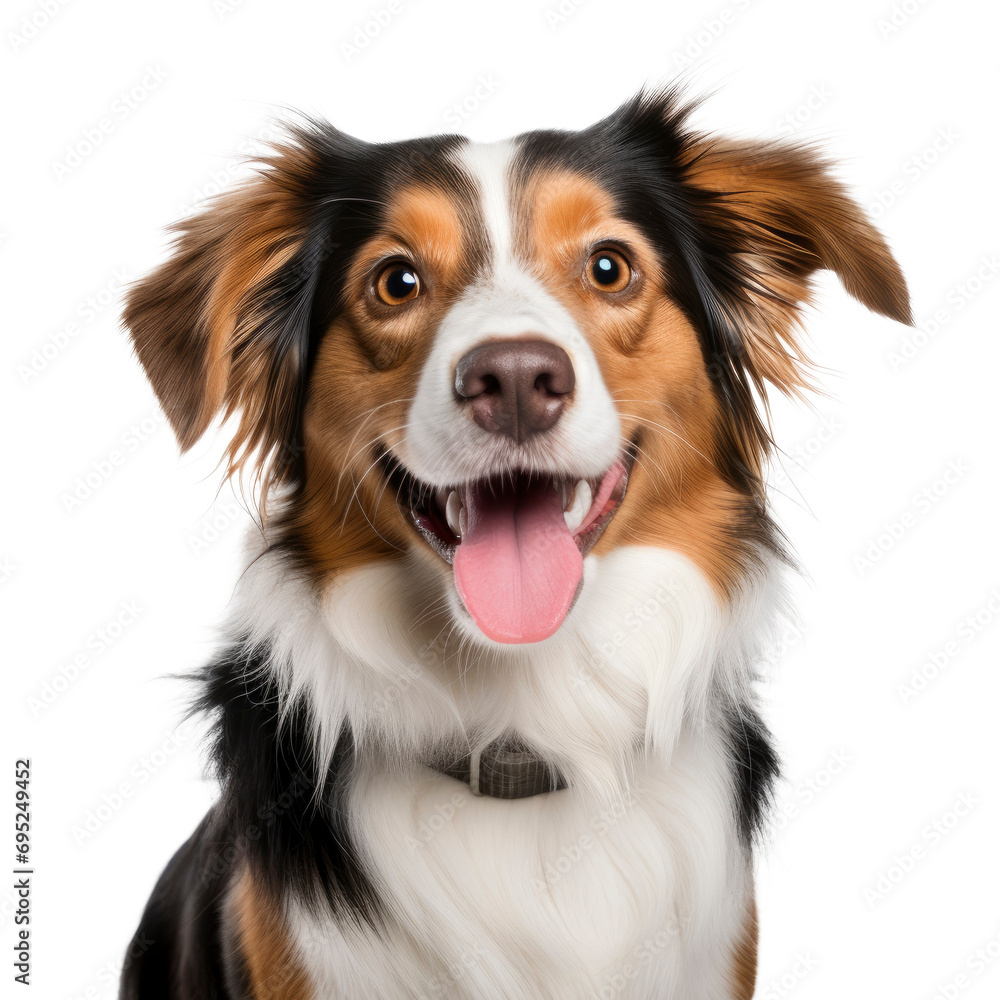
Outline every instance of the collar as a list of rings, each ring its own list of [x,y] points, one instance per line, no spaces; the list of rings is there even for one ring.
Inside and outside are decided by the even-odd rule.
[[[502,737],[485,746],[474,750],[463,758],[436,765],[435,769],[469,785],[473,794],[505,799],[525,798],[567,788],[566,783],[562,776],[516,737]]]

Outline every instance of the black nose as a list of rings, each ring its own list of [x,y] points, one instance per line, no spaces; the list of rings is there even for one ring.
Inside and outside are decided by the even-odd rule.
[[[532,435],[547,430],[556,424],[575,385],[575,374],[569,357],[561,347],[545,340],[501,340],[485,343],[472,349],[459,360],[455,373],[455,388],[461,404],[469,406],[476,424],[488,431],[508,436],[520,443]]]

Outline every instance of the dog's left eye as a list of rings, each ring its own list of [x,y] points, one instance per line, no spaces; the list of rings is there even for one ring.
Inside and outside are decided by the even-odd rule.
[[[586,267],[586,277],[590,284],[597,289],[604,292],[615,292],[622,291],[630,284],[632,277],[632,271],[628,262],[620,252],[606,248],[593,253],[590,257]]]
[[[389,305],[400,305],[417,297],[421,290],[419,277],[415,269],[409,265],[398,261],[385,266],[378,275],[375,285],[376,292],[380,300]]]

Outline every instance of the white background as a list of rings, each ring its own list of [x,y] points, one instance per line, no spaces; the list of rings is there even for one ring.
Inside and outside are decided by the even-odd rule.
[[[372,141],[457,129],[484,140],[536,127],[581,127],[604,115],[643,84],[684,75],[695,92],[714,93],[696,116],[700,126],[752,136],[794,135],[821,144],[843,163],[842,175],[885,232],[911,284],[917,331],[868,314],[826,274],[807,326],[828,396],[775,407],[775,435],[787,454],[775,471],[774,507],[808,573],[797,582],[800,630],[790,633],[767,690],[767,715],[785,755],[782,816],[758,875],[762,929],[759,997],[997,997],[1000,960],[979,969],[973,953],[985,947],[1000,956],[997,654],[1000,644],[996,447],[997,277],[996,5],[965,0],[806,3],[787,0],[675,3],[590,0],[554,16],[558,0],[476,5],[458,0],[394,0],[395,12],[362,49],[345,50],[383,0],[347,3],[186,0],[163,3],[13,1],[0,16],[4,139],[0,250],[4,331],[0,377],[5,455],[0,548],[4,650],[4,828],[11,829],[14,756],[32,757],[35,993],[53,1000],[112,997],[120,955],[158,873],[210,804],[215,790],[203,777],[199,725],[176,731],[189,691],[166,674],[194,669],[206,659],[238,572],[245,515],[218,486],[219,434],[181,458],[118,324],[118,287],[163,259],[165,226],[241,174],[239,156],[258,148],[270,120],[287,106],[317,113]],[[899,689],[949,643],[954,654],[918,694],[905,698]],[[12,893],[0,888],[4,983],[11,981]],[[97,472],[92,496],[70,504],[78,479]],[[105,118],[111,126],[87,156],[86,135]],[[12,865],[13,843],[1,837],[0,870]],[[975,803],[963,818],[950,811],[964,794]],[[892,363],[909,337],[911,358]],[[67,682],[79,654],[87,665]]]

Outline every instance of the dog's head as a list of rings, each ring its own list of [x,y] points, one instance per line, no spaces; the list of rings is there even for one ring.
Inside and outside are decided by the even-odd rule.
[[[725,141],[692,133],[675,96],[642,94],[596,125],[579,132],[537,132],[485,146],[449,135],[381,145],[361,142],[318,122],[295,128],[252,181],[181,224],[173,256],[130,293],[125,317],[141,361],[183,447],[190,447],[220,413],[238,417],[229,470],[253,469],[267,490],[282,489],[273,532],[323,582],[372,561],[416,553],[441,576],[455,616],[469,634],[507,643],[540,641],[558,630],[582,585],[584,558],[627,545],[670,547],[690,557],[724,596],[769,537],[760,476],[769,441],[763,409],[767,382],[788,393],[805,385],[794,332],[813,271],[829,267],[863,305],[902,322],[910,321],[906,284],[884,241],[814,152],[784,145]]]

